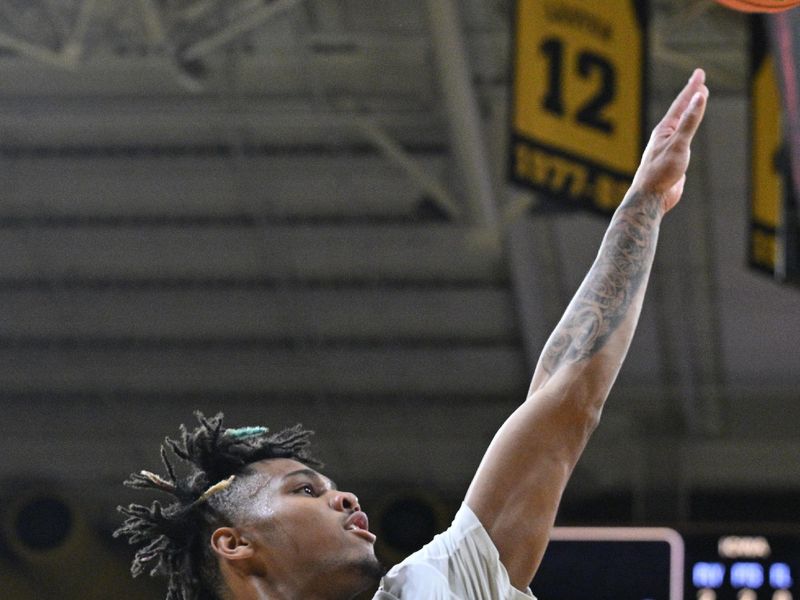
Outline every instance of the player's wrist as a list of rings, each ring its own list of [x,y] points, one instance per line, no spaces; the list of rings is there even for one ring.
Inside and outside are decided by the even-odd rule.
[[[654,217],[661,219],[667,211],[668,201],[668,192],[656,188],[633,184],[628,191],[620,205],[620,209],[627,207],[641,207],[646,209]]]

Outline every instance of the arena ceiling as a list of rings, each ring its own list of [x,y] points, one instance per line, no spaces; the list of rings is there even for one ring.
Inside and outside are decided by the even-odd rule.
[[[156,459],[154,446],[195,408],[224,408],[236,420],[302,421],[320,431],[323,450],[338,480],[436,482],[450,494],[460,490],[497,425],[523,393],[536,353],[595,254],[605,223],[594,214],[528,217],[538,198],[505,182],[512,5],[511,1],[253,0],[0,0],[0,171],[6,184],[0,214],[0,384],[9,415],[2,427],[8,460],[0,474],[28,473],[96,484],[102,494],[121,474]],[[798,461],[800,290],[776,283],[746,268],[748,27],[745,17],[704,0],[653,1],[649,46],[649,111],[654,119],[697,64],[707,69],[713,100],[696,146],[685,203],[666,227],[641,327],[601,427],[577,476],[576,490],[800,485]],[[31,422],[46,439],[33,441],[17,424]],[[466,66],[467,78],[449,78],[458,63]]]

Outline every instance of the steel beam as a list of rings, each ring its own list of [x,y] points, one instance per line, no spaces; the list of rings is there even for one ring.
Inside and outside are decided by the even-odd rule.
[[[448,120],[450,143],[459,179],[463,182],[464,192],[472,222],[493,229],[498,225],[490,167],[487,159],[481,121],[467,57],[466,50],[456,5],[450,0],[426,0],[432,33],[433,49]]]

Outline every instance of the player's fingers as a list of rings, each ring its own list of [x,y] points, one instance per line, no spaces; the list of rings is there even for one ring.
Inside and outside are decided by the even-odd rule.
[[[706,87],[702,86],[700,90],[696,91],[690,99],[688,106],[683,112],[677,129],[674,135],[682,143],[689,144],[697,130],[703,118],[707,102],[708,91]]]
[[[705,79],[705,72],[698,68],[692,74],[685,86],[673,101],[663,120],[665,122],[674,122],[681,118],[688,106],[694,94],[704,85]]]

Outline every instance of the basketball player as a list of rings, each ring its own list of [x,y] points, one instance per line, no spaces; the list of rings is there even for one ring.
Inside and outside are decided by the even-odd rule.
[[[274,434],[261,427],[223,428],[221,415],[208,419],[199,414],[200,426],[190,431],[182,427],[179,440],[167,440],[168,449],[192,466],[190,476],[180,477],[163,447],[164,477],[144,470],[127,481],[132,487],[161,489],[175,497],[171,504],[134,505],[121,509],[129,517],[117,532],[144,546],[137,552],[132,568],[134,575],[146,571],[167,576],[169,600],[347,599],[381,582],[375,599],[521,599],[533,597],[528,587],[542,558],[564,488],[599,418],[606,398],[626,355],[639,315],[653,259],[661,220],[681,199],[693,137],[703,117],[708,94],[702,70],[697,69],[652,133],[631,187],[611,221],[594,264],[543,349],[526,399],[503,425],[488,448],[450,529],[385,574],[373,553],[374,536],[356,495],[340,489],[320,472],[308,449],[310,433],[297,426]]]

